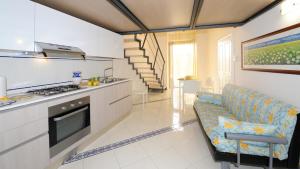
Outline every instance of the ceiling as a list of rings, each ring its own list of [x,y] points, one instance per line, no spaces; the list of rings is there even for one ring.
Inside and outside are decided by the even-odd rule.
[[[149,31],[153,32],[168,31],[192,29],[218,27],[237,26],[241,25],[275,6],[283,0],[83,0],[32,0],[38,3],[45,5],[97,25],[119,33],[124,34]]]

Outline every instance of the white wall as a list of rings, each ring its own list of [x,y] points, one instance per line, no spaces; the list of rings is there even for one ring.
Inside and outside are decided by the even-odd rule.
[[[97,76],[103,76],[103,71],[105,68],[112,67],[112,60],[108,59],[102,60],[77,60],[55,59],[48,59],[26,58],[0,57],[0,76],[5,76],[7,79],[8,89],[12,89],[19,88],[41,85],[64,82],[72,80],[72,71],[81,71],[84,79]],[[15,90],[13,91],[9,91],[9,93],[16,93],[24,90]],[[10,55],[9,53],[5,56]]]
[[[113,69],[114,67],[113,73],[114,77],[123,78],[127,78],[132,80],[133,101],[134,104],[140,103],[141,97],[141,95],[137,95],[136,96],[135,91],[146,91],[147,89],[147,88],[143,82],[136,73],[136,71],[132,69],[132,65],[130,64],[128,64],[128,60],[127,58],[125,59],[117,59],[113,60]]]
[[[294,13],[290,13],[283,16],[280,14],[280,10],[281,6],[279,5],[261,16],[255,19],[249,23],[239,28],[234,32],[235,56],[236,59],[235,64],[235,83],[239,85],[254,89],[261,92],[297,106],[300,107],[300,75],[294,75],[274,73],[269,73],[250,71],[245,71],[241,70],[241,42],[250,39],[272,32],[297,23],[300,21],[300,12]]]
[[[218,62],[218,40],[219,40],[227,36],[232,34],[236,30],[233,28],[217,28],[219,29],[198,30],[196,36],[197,49],[198,65],[198,77],[202,82],[203,80],[205,86],[205,80],[208,78],[213,78],[213,79],[218,77],[218,66],[217,68]],[[216,82],[214,88],[218,88],[218,86]],[[217,79],[214,80],[217,82]]]
[[[132,65],[130,64],[128,64],[128,60],[127,58],[125,59],[115,59],[113,62],[113,69],[114,67],[113,73],[114,77],[123,78],[127,78],[132,80],[132,87],[133,91],[143,91],[147,90],[146,86],[136,73],[136,71],[132,69]]]

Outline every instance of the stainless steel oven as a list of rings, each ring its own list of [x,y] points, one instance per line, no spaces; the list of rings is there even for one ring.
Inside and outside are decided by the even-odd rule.
[[[49,108],[49,130],[50,152],[50,157],[52,157],[59,153],[85,136],[89,134],[91,129],[90,126],[90,96],[71,101],[50,107]]]

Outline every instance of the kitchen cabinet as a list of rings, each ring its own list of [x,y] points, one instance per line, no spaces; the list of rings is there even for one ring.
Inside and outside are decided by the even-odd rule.
[[[1,21],[0,32],[1,37],[0,40],[0,49],[16,50],[29,51],[34,51],[34,2],[27,0],[7,0],[1,1],[0,10],[0,23]]]
[[[19,145],[33,138],[48,132],[48,110],[46,104],[36,104],[38,105],[33,105],[9,111],[10,112],[1,112],[0,115],[0,153],[6,151]]]
[[[108,127],[113,120],[113,118],[110,112],[109,101],[108,99],[110,95],[108,94],[112,91],[112,87],[106,87],[99,90],[94,91],[91,95],[91,126],[92,134],[95,134],[105,128]]]
[[[103,88],[94,92],[92,92],[91,97],[91,120],[92,134],[95,134],[102,130],[106,128],[126,115],[130,111],[132,107],[132,103],[131,90],[126,90],[124,90],[129,88],[131,89],[131,81],[126,81],[128,82],[124,82]]]
[[[132,107],[132,96],[130,95],[127,96],[122,98],[112,104],[111,106],[113,117],[117,120],[123,117],[129,112],[130,112],[130,111]]]
[[[47,167],[51,160],[55,160],[68,154],[70,150],[83,143],[76,143],[71,146],[59,155],[50,160],[49,154],[50,154],[49,144],[48,123],[48,107],[72,100],[88,96],[90,96],[91,122],[91,134],[95,136],[97,133],[102,132],[106,129],[111,126],[129,113],[132,107],[131,85],[131,81],[125,81],[127,82],[122,82],[90,91],[63,97],[49,101],[33,104],[18,108],[0,112],[0,169],[42,169]],[[91,137],[86,137],[84,141],[85,141]]]
[[[35,41],[78,47],[82,49],[89,56],[107,57],[111,57],[118,58],[123,57],[123,45],[122,36],[87,22],[79,19],[58,11],[36,3],[35,28]]]
[[[0,154],[0,168],[3,169],[43,169],[47,167],[49,163],[49,138],[48,134],[47,134],[33,140],[19,146],[9,151],[2,154]]]
[[[120,83],[118,84],[113,86],[113,95],[110,96],[114,99],[110,103],[111,116],[114,118],[114,121],[117,121],[126,115],[131,110],[132,106],[132,100],[131,85],[131,81],[126,81],[128,82]]]
[[[0,169],[40,169],[45,168],[49,163],[49,147],[48,124],[48,108],[46,103],[37,104],[23,107],[17,109],[1,112],[0,113]]]

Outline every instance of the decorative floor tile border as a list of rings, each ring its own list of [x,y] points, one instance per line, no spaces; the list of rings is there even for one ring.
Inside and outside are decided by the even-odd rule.
[[[70,163],[97,155],[115,149],[134,143],[140,141],[168,132],[178,130],[172,126],[168,126],[170,127],[167,127],[156,130],[139,135],[131,138],[127,139],[114,143],[104,146],[100,147],[90,150],[77,154],[72,157],[64,162],[63,164],[67,164]],[[193,119],[186,121],[181,124],[182,127],[185,126],[192,124],[198,121],[197,119]]]

